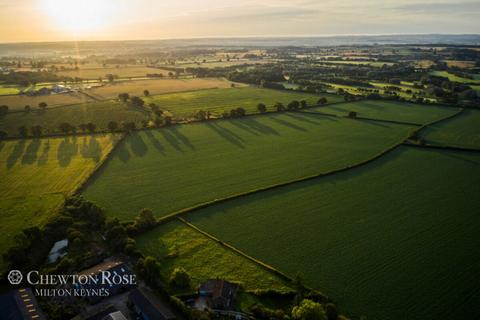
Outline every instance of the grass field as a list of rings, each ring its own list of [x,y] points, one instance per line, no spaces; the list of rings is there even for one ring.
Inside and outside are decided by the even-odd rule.
[[[190,214],[186,217],[200,228],[255,257],[291,275],[301,272],[309,285],[318,288],[339,303],[340,307],[356,319],[361,315],[366,315],[368,319],[433,319],[440,320],[480,318],[478,275],[480,264],[480,238],[478,238],[480,202],[477,192],[480,181],[480,154],[401,147],[392,153],[365,166],[339,174],[235,200]]]
[[[148,74],[162,73],[164,76],[168,76],[169,71],[164,69],[152,68],[144,66],[121,66],[118,68],[114,67],[98,68],[82,68],[81,65],[78,71],[73,70],[65,71],[60,71],[56,73],[61,76],[73,77],[71,78],[78,77],[84,79],[97,79],[101,77],[105,79],[107,74],[112,74],[117,75],[121,78],[136,77],[144,77]]]
[[[392,101],[381,101],[366,100],[348,103],[309,109],[306,112],[316,112],[333,114],[342,116],[346,116],[351,111],[357,112],[357,117],[362,117],[383,120],[393,120],[421,124],[426,123],[446,117],[458,111],[457,109],[444,107],[419,105],[417,104],[407,103]]]
[[[139,125],[141,120],[145,119],[149,119],[150,115],[148,112],[128,105],[120,102],[108,101],[104,102],[96,102],[55,108],[47,109],[44,111],[35,110],[28,113],[24,112],[11,113],[0,118],[0,130],[5,131],[11,136],[18,136],[18,127],[23,126],[30,128],[35,125],[41,125],[45,133],[57,133],[60,131],[58,127],[62,122],[67,122],[73,125],[78,126],[79,124],[91,122],[95,124],[99,130],[107,130],[108,121],[117,121],[119,124],[123,121],[134,121]],[[77,127],[79,133],[80,131]]]
[[[291,290],[286,282],[258,265],[230,250],[195,230],[178,221],[174,221],[161,226],[141,236],[136,239],[139,248],[143,254],[153,256],[159,259],[162,266],[162,274],[167,280],[175,267],[183,267],[191,275],[192,285],[191,292],[202,282],[209,279],[218,278],[236,282],[241,282],[246,290],[264,290],[271,289],[285,292]]]
[[[221,114],[225,111],[229,111],[234,108],[241,107],[245,108],[250,113],[257,112],[256,106],[260,103],[264,103],[268,110],[273,110],[273,105],[277,102],[282,102],[285,106],[293,100],[305,100],[311,105],[316,104],[320,96],[308,94],[249,87],[238,88],[203,90],[191,92],[169,94],[153,96],[145,100],[149,103],[153,102],[162,107],[167,109],[178,116],[190,116],[199,110],[208,110],[217,114]],[[322,94],[327,98],[330,103],[341,101],[342,97],[335,95]]]
[[[70,104],[81,103],[92,101],[92,100],[82,94],[74,93],[67,93],[65,94],[53,94],[42,96],[38,96],[32,97],[24,95],[4,96],[0,96],[0,105],[6,105],[12,110],[23,110],[27,104],[33,108],[31,109],[37,109],[40,102],[46,102],[50,107],[59,106]]]
[[[391,66],[395,64],[396,63],[391,62],[375,61],[357,61],[351,60],[353,61],[345,60],[331,60],[329,61],[321,61],[321,63],[330,64],[343,64],[362,65],[368,65],[374,67],[381,67],[384,65]]]
[[[0,142],[0,204],[0,254],[13,244],[14,236],[22,230],[35,225],[41,225],[55,213],[55,209],[62,203],[66,194],[70,192],[89,175],[97,164],[112,147],[114,138],[110,136],[85,136],[74,138],[57,138]],[[0,271],[4,268],[0,259]]]
[[[433,144],[455,146],[459,147],[474,148],[480,149],[480,111],[466,109],[461,115],[441,123],[428,127],[421,131],[421,136],[429,143]]]
[[[224,79],[214,79],[196,78],[194,79],[172,79],[150,80],[144,80],[115,82],[104,86],[88,90],[87,93],[96,97],[99,99],[114,99],[118,98],[118,94],[126,92],[131,95],[144,96],[144,90],[149,90],[151,95],[164,94],[164,93],[185,91],[216,88],[230,88],[231,82]]]
[[[151,208],[158,217],[163,216],[177,210],[207,201],[232,195],[237,193],[351,165],[366,159],[403,140],[412,128],[408,126],[322,117],[306,114],[289,113],[245,117],[244,119],[223,120],[164,128],[135,134],[118,147],[102,173],[84,192],[85,196],[106,209],[108,215],[130,220],[144,207]]]
[[[480,79],[474,78],[476,79],[470,79],[457,76],[446,71],[434,71],[430,72],[431,75],[443,77],[447,78],[451,81],[453,82],[466,83],[475,83],[480,84]]]
[[[7,95],[15,95],[19,93],[20,91],[19,87],[15,86],[5,85],[0,85],[0,96]]]

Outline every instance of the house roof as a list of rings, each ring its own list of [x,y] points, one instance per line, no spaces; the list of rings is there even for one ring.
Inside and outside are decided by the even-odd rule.
[[[220,279],[210,279],[205,282],[200,286],[199,290],[211,295],[213,299],[221,297],[226,298],[230,298],[234,295],[236,291],[238,286],[227,281]]]
[[[30,288],[21,289],[15,290],[1,296],[0,297],[0,313],[1,319],[10,320],[22,320],[26,319],[37,320],[42,320],[46,319],[42,311],[39,307],[35,297],[33,293]]]
[[[64,239],[59,241],[58,241],[54,244],[49,253],[48,258],[48,263],[53,263],[57,261],[60,258],[66,255],[65,251],[68,246],[68,239]]]
[[[146,316],[149,319],[167,320],[171,320],[176,319],[175,315],[172,312],[167,305],[160,300],[151,290],[144,288],[140,289],[136,289],[130,292],[129,297],[130,301],[141,310],[142,314]]]
[[[120,310],[115,312],[111,313],[106,317],[105,316],[105,320],[127,320],[127,319]]]

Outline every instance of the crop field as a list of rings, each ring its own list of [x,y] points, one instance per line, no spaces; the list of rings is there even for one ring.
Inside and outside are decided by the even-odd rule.
[[[286,105],[293,100],[306,100],[309,105],[316,105],[320,96],[316,95],[256,88],[250,87],[204,90],[190,92],[169,94],[153,96],[145,99],[147,103],[153,102],[162,107],[170,111],[175,115],[180,116],[190,116],[199,110],[209,111],[217,114],[221,114],[225,111],[229,112],[233,108],[241,107],[245,108],[248,113],[256,113],[258,104],[263,103],[267,106],[267,110],[273,110],[273,106],[276,102],[280,102]],[[323,94],[322,96],[326,97],[330,103],[341,101],[343,97],[334,95]]]
[[[23,110],[26,105],[30,105],[32,109],[38,108],[39,103],[44,102],[49,106],[57,106],[75,104],[88,102],[93,100],[82,94],[76,93],[68,93],[66,94],[56,94],[37,96],[16,95],[2,96],[0,94],[0,105],[6,105],[12,110]]]
[[[381,101],[365,100],[348,103],[309,109],[306,112],[315,112],[333,114],[341,116],[346,116],[351,111],[357,112],[357,117],[362,117],[383,120],[391,120],[422,124],[441,119],[458,112],[458,109],[454,108],[441,107],[437,106],[428,106],[409,103],[405,103],[393,101]]]
[[[472,148],[480,149],[480,111],[466,109],[463,113],[456,117],[429,127],[428,127],[421,131],[421,135],[428,143],[433,144]]]
[[[0,187],[2,191],[0,195],[0,254],[13,244],[15,235],[25,228],[42,224],[48,220],[63,201],[66,194],[74,190],[78,184],[88,177],[96,165],[111,149],[115,138],[111,136],[81,136],[74,138],[57,138],[0,142]],[[4,267],[0,261],[0,271]]]
[[[434,71],[430,72],[431,75],[443,77],[447,78],[451,81],[453,82],[466,83],[473,83],[480,84],[480,79],[474,76],[474,79],[464,78],[450,73],[446,71]]]
[[[109,216],[124,219],[131,219],[143,208],[151,208],[159,218],[176,210],[246,191],[341,168],[366,160],[406,138],[412,127],[346,119],[338,119],[298,113],[286,113],[247,117],[242,119],[217,121],[170,127],[138,133],[130,137],[116,149],[110,161],[103,167],[102,174],[88,186],[84,192],[85,197],[105,208]]]
[[[20,91],[19,87],[11,85],[1,85],[0,83],[0,96],[7,95],[14,95],[19,93]]]
[[[191,213],[186,218],[201,229],[292,276],[299,272],[304,276],[306,283],[321,290],[336,301],[355,318],[365,315],[369,319],[433,319],[442,320],[479,318],[478,297],[479,291],[477,271],[480,267],[480,238],[478,238],[480,202],[477,192],[480,181],[480,154],[464,152],[429,150],[410,147],[400,147],[393,152],[364,166],[338,174],[230,201]]]
[[[174,221],[165,225],[160,226],[136,239],[139,248],[145,256],[153,256],[161,261],[163,276],[167,279],[176,267],[182,267],[191,275],[192,285],[190,291],[197,287],[200,283],[209,279],[218,278],[236,282],[241,282],[246,290],[263,290],[272,289],[285,292],[291,290],[286,282],[255,263],[224,247],[206,236],[178,221]]]
[[[84,79],[97,79],[101,77],[105,79],[107,74],[112,74],[117,75],[121,78],[136,77],[144,77],[148,74],[158,74],[162,73],[166,77],[170,71],[163,69],[154,68],[150,68],[145,66],[127,66],[129,67],[121,66],[118,68],[114,67],[98,68],[81,68],[81,65],[78,71],[74,70],[62,71],[56,73],[61,76],[73,77],[71,78],[78,77]]]
[[[395,64],[396,63],[391,62],[375,61],[357,61],[351,60],[353,61],[345,60],[334,60],[336,61],[330,60],[332,61],[321,61],[321,63],[330,64],[343,64],[362,65],[368,65],[374,67],[381,67],[384,65],[391,66]]]
[[[99,99],[116,99],[119,93],[129,93],[130,95],[143,96],[144,94],[144,90],[149,90],[150,94],[153,95],[175,92],[217,88],[227,88],[231,86],[231,82],[224,79],[219,79],[213,78],[209,79],[203,78],[197,78],[193,79],[171,79],[151,80],[123,81],[88,90],[87,93],[94,96]]]
[[[60,133],[59,125],[64,122],[77,126],[80,124],[91,122],[95,124],[98,130],[107,130],[107,126],[110,121],[116,121],[120,125],[120,121],[133,121],[140,125],[141,120],[148,120],[150,116],[149,112],[120,102],[107,101],[105,102],[97,102],[81,104],[48,109],[44,111],[38,110],[28,112],[22,112],[10,113],[0,118],[0,130],[7,132],[11,136],[17,136],[19,126],[26,126],[29,130],[33,125],[38,125],[42,126],[44,133]]]

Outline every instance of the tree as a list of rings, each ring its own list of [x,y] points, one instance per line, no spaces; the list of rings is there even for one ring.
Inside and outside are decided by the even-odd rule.
[[[3,131],[0,131],[0,140],[7,138],[8,135],[7,132]]]
[[[43,102],[40,102],[38,105],[38,106],[41,110],[45,110],[47,107],[48,106],[47,103]]]
[[[162,118],[158,117],[156,119],[155,117],[154,124],[156,128],[162,127],[160,126],[164,123],[163,122]]]
[[[161,266],[157,259],[156,258],[151,256],[147,256],[144,260],[140,259],[138,263],[138,267],[140,272],[148,282],[153,282],[155,283],[160,276],[160,272]]]
[[[276,112],[281,112],[285,110],[285,108],[283,104],[279,102],[277,102],[274,106],[274,108],[278,111]]]
[[[296,100],[293,100],[295,101],[291,101],[287,106],[287,109],[290,110],[296,110],[300,107],[300,103]]]
[[[90,122],[86,124],[87,128],[86,126],[87,130],[91,133],[94,133],[96,129],[96,125]]]
[[[112,249],[116,251],[122,251],[127,243],[128,237],[127,232],[125,228],[117,219],[112,220],[107,223],[106,231],[105,235],[107,242]]]
[[[107,126],[109,131],[113,133],[114,132],[118,129],[118,123],[115,121],[110,121]]]
[[[59,125],[59,129],[62,133],[66,134],[71,131],[72,131],[73,127],[73,126],[66,122],[64,122]]]
[[[84,134],[87,130],[87,124],[82,124],[78,125],[79,128]]]
[[[266,105],[262,103],[259,103],[257,106],[257,110],[261,113],[265,113],[267,110]]]
[[[152,211],[149,209],[143,208],[138,215],[135,220],[135,225],[138,231],[145,231],[155,226],[156,226],[157,222],[155,217]]]
[[[357,116],[357,112],[353,111],[350,111],[348,115],[349,118],[356,118]]]
[[[131,103],[135,106],[139,107],[143,107],[145,103],[142,99],[136,96],[132,96],[130,100],[131,100]]]
[[[141,120],[142,128],[148,128],[149,124],[149,121],[144,119],[145,120]]]
[[[112,74],[107,74],[106,77],[109,82],[113,82],[115,78],[116,77]]]
[[[42,134],[42,127],[40,125],[36,125],[31,127],[31,133],[33,137],[40,137]]]
[[[28,131],[26,127],[24,126],[20,126],[18,129],[19,136],[23,138],[27,137],[28,133]]]
[[[24,111],[28,113],[29,112],[31,111],[31,106],[30,105],[26,105],[24,108]]]
[[[315,302],[311,300],[304,299],[299,306],[295,306],[292,311],[292,318],[298,320],[327,320],[325,312],[321,304]]]
[[[0,108],[0,116],[3,116],[7,114],[9,110],[9,107],[6,105],[1,105]]]
[[[134,122],[122,122],[122,128],[125,133],[129,133],[135,130],[136,128],[136,126]]]
[[[128,93],[120,93],[118,96],[119,100],[123,102],[127,102],[130,97]]]
[[[169,281],[171,285],[180,288],[186,288],[190,287],[190,276],[186,271],[186,270],[181,267],[176,267],[173,271],[170,277]]]
[[[300,107],[304,109],[304,108],[308,108],[306,107],[308,106],[306,101],[305,100],[301,100],[300,103]]]
[[[200,110],[196,112],[194,116],[197,119],[203,121],[203,120],[207,120],[208,118],[208,114],[207,112],[203,110]]]
[[[318,101],[319,106],[320,105],[323,105],[327,103],[327,99],[325,97],[321,97]]]
[[[148,97],[150,94],[149,90],[144,90],[144,92],[143,92],[145,97]]]

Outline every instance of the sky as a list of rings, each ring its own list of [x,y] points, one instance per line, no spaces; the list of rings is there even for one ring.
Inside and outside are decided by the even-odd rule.
[[[239,0],[232,1],[218,0],[0,0],[0,42],[60,41],[69,40],[125,40],[214,37],[257,36],[307,36],[369,34],[426,34],[431,33],[454,34],[480,34],[480,0],[444,0],[440,1],[386,0]]]

